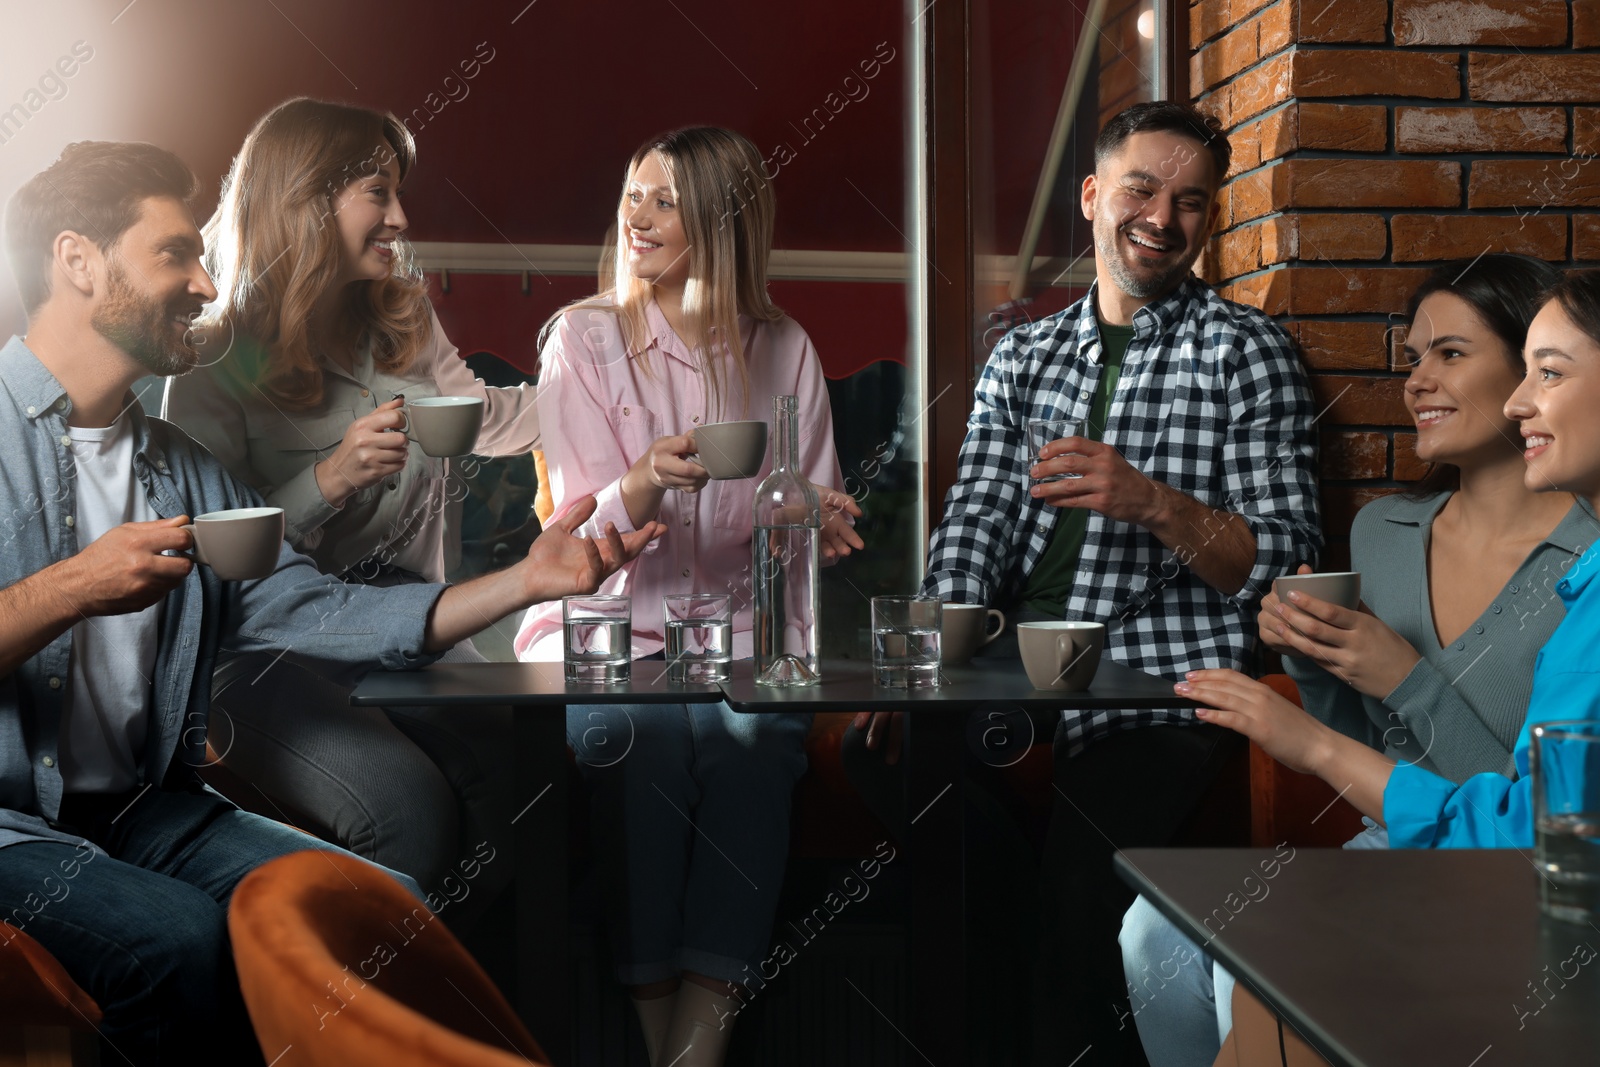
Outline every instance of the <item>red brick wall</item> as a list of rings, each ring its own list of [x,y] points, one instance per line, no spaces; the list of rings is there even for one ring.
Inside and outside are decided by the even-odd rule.
[[[1344,565],[1349,524],[1362,503],[1421,475],[1396,363],[1400,318],[1410,291],[1435,262],[1508,250],[1573,265],[1600,259],[1600,158],[1600,50],[1600,8],[1600,0],[1397,0],[1324,0],[1199,0],[1190,6],[1190,97],[1230,129],[1235,162],[1222,192],[1222,218],[1201,269],[1228,296],[1278,315],[1302,347],[1319,400],[1324,508],[1332,565]]]

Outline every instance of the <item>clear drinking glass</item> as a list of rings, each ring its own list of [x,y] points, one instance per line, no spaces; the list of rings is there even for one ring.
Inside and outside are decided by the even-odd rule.
[[[630,681],[631,676],[631,597],[624,595],[591,595],[563,597],[565,678],[568,682],[604,684]]]
[[[1027,426],[1029,452],[1026,470],[1036,464],[1041,450],[1049,443],[1069,437],[1081,435],[1081,423],[1068,419],[1029,419]],[[1057,474],[1037,479],[1028,476],[1030,484],[1039,484],[1070,478],[1081,478],[1081,474]]]
[[[1536,864],[1541,873],[1541,901],[1544,912],[1565,921],[1590,923],[1600,914],[1600,721],[1586,720],[1540,723],[1533,726],[1529,756],[1536,843]]]
[[[894,688],[924,688],[938,685],[941,642],[942,602],[934,596],[879,596],[871,600],[874,680],[877,685]]]
[[[669,594],[663,597],[665,645],[669,681],[676,683],[723,681],[729,679],[731,659],[731,597],[724,594],[696,594]]]

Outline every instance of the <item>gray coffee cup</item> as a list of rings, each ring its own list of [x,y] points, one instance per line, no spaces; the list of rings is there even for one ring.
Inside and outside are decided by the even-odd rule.
[[[1327,572],[1298,575],[1287,575],[1274,579],[1273,590],[1282,602],[1288,603],[1287,594],[1293,590],[1351,609],[1356,609],[1360,601],[1360,572]]]
[[[471,453],[476,445],[484,415],[484,400],[478,397],[441,396],[407,400],[404,407],[408,425],[408,436],[418,443],[426,455],[439,458],[456,457]]]
[[[735,421],[709,424],[696,428],[693,432],[697,451],[694,455],[695,460],[705,468],[711,479],[720,480],[752,478],[761,471],[767,448],[768,427],[765,421]]]
[[[200,515],[184,528],[195,538],[194,558],[196,562],[211,569],[217,578],[229,581],[253,580],[265,577],[275,571],[284,539],[285,523],[283,509],[261,507],[224,510]]]
[[[1088,689],[1098,668],[1106,637],[1106,624],[1095,622],[1049,621],[1018,624],[1017,630],[1021,655],[1027,676],[1036,689],[1076,692]]]
[[[960,665],[970,660],[979,648],[998,638],[1005,628],[1005,616],[998,610],[979,605],[945,602],[942,611],[941,636],[941,663],[946,666]]]

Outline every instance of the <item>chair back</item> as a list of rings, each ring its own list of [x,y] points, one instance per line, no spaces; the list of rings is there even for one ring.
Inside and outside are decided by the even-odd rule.
[[[252,872],[236,888],[229,911],[229,926],[243,994],[265,1058],[279,1067],[457,1067],[548,1063],[548,1059],[497,989],[440,920],[387,874],[356,857],[324,851],[306,851],[275,859]]]

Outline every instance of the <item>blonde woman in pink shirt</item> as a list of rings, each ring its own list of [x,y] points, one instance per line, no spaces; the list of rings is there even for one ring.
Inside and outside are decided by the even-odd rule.
[[[661,597],[666,593],[727,592],[733,597],[735,657],[752,656],[751,543],[755,479],[711,481],[693,460],[695,428],[712,422],[767,418],[773,395],[798,396],[801,469],[818,485],[841,484],[825,382],[815,350],[803,329],[771,303],[765,287],[775,202],[756,147],[732,131],[698,126],[648,141],[630,160],[618,209],[616,241],[602,269],[603,293],[561,311],[547,326],[537,404],[557,517],[591,493],[599,503],[583,531],[612,523],[624,533],[660,520],[669,532],[601,589],[633,596],[633,657],[657,655],[664,647]],[[766,957],[786,860],[791,790],[803,771],[810,713],[740,716],[724,705],[585,706],[569,710],[568,736],[592,790],[596,849],[620,980],[631,989],[653,1066],[721,1064],[731,1025]],[[522,660],[560,660],[563,651],[560,603],[529,610],[515,642]],[[861,513],[847,496],[824,489],[824,559],[831,561],[863,545],[844,517]]]

